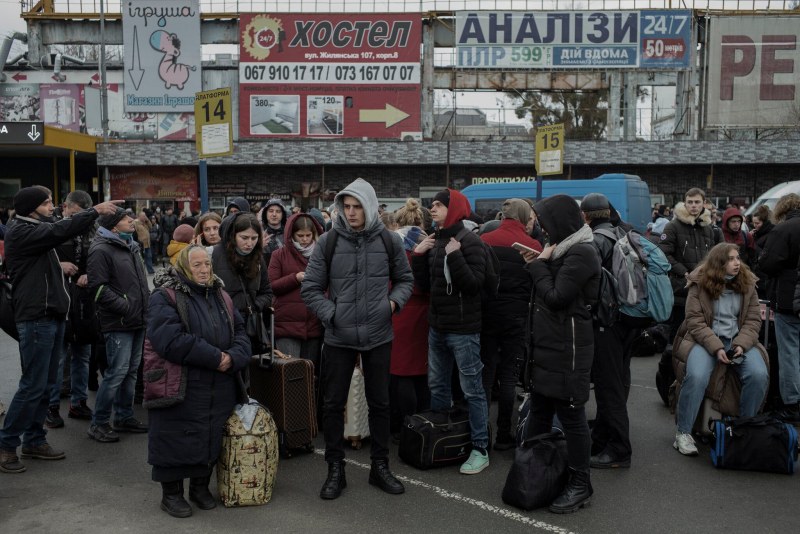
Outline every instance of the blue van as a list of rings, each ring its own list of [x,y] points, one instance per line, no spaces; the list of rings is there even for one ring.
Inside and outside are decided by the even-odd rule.
[[[603,193],[619,213],[622,219],[629,223],[642,233],[646,232],[647,224],[652,221],[652,212],[649,186],[638,176],[626,174],[604,174],[594,179],[572,180],[542,180],[542,198],[560,194],[570,195],[579,203],[585,195],[591,193]],[[467,197],[474,212],[483,217],[492,210],[500,210],[503,202],[509,198],[536,199],[536,181],[523,182],[479,184],[469,186],[460,191]]]

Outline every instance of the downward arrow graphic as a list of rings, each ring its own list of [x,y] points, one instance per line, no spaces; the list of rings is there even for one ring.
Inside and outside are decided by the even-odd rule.
[[[133,41],[132,68],[128,70],[130,77],[136,91],[140,87],[145,72],[141,67],[141,60],[139,47],[137,26],[134,26]]]
[[[31,131],[27,134],[29,138],[33,141],[36,141],[41,135],[37,130],[35,123],[31,128]]]

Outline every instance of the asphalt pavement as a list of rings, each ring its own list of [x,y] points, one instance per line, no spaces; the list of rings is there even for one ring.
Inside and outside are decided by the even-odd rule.
[[[342,533],[349,532],[412,533],[422,532],[499,533],[673,533],[677,532],[784,533],[800,531],[800,476],[716,470],[710,462],[707,446],[701,445],[699,457],[683,457],[672,448],[674,420],[662,403],[654,386],[657,357],[633,359],[629,407],[634,455],[630,469],[592,471],[594,494],[591,506],[571,515],[556,515],[542,509],[527,513],[502,503],[501,493],[514,451],[492,452],[490,467],[476,476],[460,475],[457,466],[422,472],[399,461],[393,444],[390,465],[407,486],[405,495],[391,496],[368,484],[369,446],[348,452],[347,488],[339,499],[325,502],[317,496],[326,474],[321,436],[316,441],[317,451],[280,460],[272,502],[260,507],[198,510],[188,519],[174,519],[159,509],[160,486],[150,480],[146,435],[124,434],[118,444],[100,444],[86,436],[87,422],[66,418],[67,400],[61,400],[66,427],[49,431],[48,441],[67,452],[65,461],[24,460],[28,470],[20,474],[0,474],[0,533],[136,533],[223,532]],[[0,401],[8,405],[15,391],[20,372],[17,342],[0,332]],[[137,418],[147,420],[146,410],[136,406]]]

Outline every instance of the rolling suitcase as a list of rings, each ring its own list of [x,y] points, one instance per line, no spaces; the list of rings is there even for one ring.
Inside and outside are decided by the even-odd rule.
[[[250,395],[267,406],[272,414],[278,429],[281,453],[285,457],[291,457],[291,449],[304,448],[308,451],[313,451],[313,440],[318,433],[314,392],[314,367],[312,362],[306,359],[282,356],[278,351],[272,351],[277,353],[275,359],[266,354],[254,357],[250,366]],[[271,364],[266,362],[271,359]]]

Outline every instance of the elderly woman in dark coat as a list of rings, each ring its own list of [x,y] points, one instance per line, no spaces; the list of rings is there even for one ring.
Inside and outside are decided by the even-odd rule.
[[[148,461],[152,466],[152,479],[162,483],[163,494],[161,508],[174,517],[189,517],[193,511],[183,496],[183,478],[190,478],[189,499],[205,510],[217,506],[208,488],[211,473],[220,453],[224,423],[232,412],[237,401],[237,373],[248,365],[251,353],[242,318],[223,291],[221,282],[213,273],[209,256],[205,248],[197,245],[191,245],[181,252],[175,267],[159,271],[154,282],[157,288],[150,297],[145,350],[145,359],[161,358],[181,367],[178,390],[186,391],[181,402],[160,398],[151,379],[150,371],[146,371],[145,398],[150,420]]]
[[[589,307],[596,302],[600,273],[600,258],[594,246],[592,229],[585,224],[576,201],[567,195],[556,195],[536,203],[534,210],[543,229],[549,237],[549,244],[541,253],[523,252],[534,287],[534,301],[532,339],[531,419],[528,436],[550,432],[554,414],[558,415],[566,435],[570,476],[568,485],[550,506],[550,511],[557,513],[572,513],[588,503],[593,492],[590,480],[590,436],[584,406],[589,397],[590,374],[594,351],[594,335]]]

